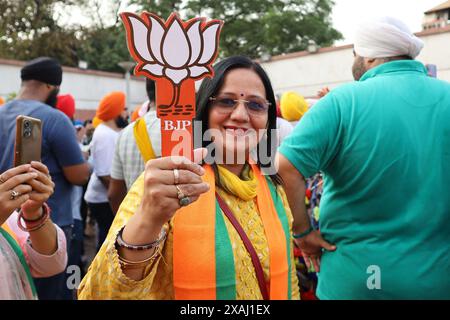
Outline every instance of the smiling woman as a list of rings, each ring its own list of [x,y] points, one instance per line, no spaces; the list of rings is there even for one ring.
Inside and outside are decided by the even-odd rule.
[[[198,94],[197,120],[202,121],[204,130],[216,130],[213,141],[204,141],[203,147],[209,148],[212,144],[216,153],[232,153],[230,160],[222,164],[217,162],[214,157],[201,166],[197,164],[205,157],[204,149],[195,149],[193,162],[181,157],[165,157],[148,161],[145,171],[133,186],[121,206],[106,240],[79,289],[79,298],[84,299],[299,299],[299,292],[293,257],[291,230],[292,226],[292,217],[284,191],[276,176],[268,177],[263,175],[259,161],[253,161],[250,156],[252,149],[258,149],[262,143],[270,144],[271,129],[275,129],[276,113],[274,96],[270,81],[260,65],[245,57],[238,56],[223,60],[214,67],[214,77],[203,81]],[[242,163],[236,161],[238,152],[245,157]],[[269,159],[274,154],[269,147]]]
[[[202,145],[209,150],[214,149],[207,157],[205,162],[212,165],[218,179],[217,170],[215,164],[222,164],[238,176],[242,170],[252,151],[256,151],[258,157],[254,157],[260,168],[273,169],[273,158],[275,154],[276,128],[276,103],[271,83],[267,75],[260,65],[242,57],[238,56],[226,59],[215,66],[215,77],[202,82],[198,95],[197,121],[201,121],[204,137],[212,136],[213,144],[205,138]],[[272,179],[278,185],[280,181],[277,176],[273,174]],[[261,160],[260,154],[268,154],[268,159]],[[211,155],[212,159],[207,158]],[[262,153],[260,149],[264,149]]]

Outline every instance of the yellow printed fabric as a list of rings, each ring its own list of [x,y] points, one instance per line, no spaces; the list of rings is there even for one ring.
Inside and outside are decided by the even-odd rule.
[[[139,206],[142,196],[144,185],[143,175],[141,175],[134,184],[121,206],[106,240],[90,267],[87,274],[80,284],[78,299],[174,299],[173,280],[173,225],[171,220],[168,225],[168,237],[164,243],[160,258],[147,268],[144,279],[140,281],[131,280],[124,275],[119,264],[118,255],[115,245],[115,240],[118,232],[127,222]],[[258,253],[266,278],[269,278],[269,252],[267,240],[265,236],[262,222],[257,210],[257,206],[254,199],[244,200],[218,187],[217,192],[221,195],[238,219]],[[235,262],[236,286],[237,299],[262,299],[251,259],[238,234],[225,216],[224,218],[230,238]],[[292,299],[299,299],[300,297],[293,255],[291,251],[291,265]],[[282,198],[289,221],[289,225],[291,230],[293,219],[283,190],[280,186],[277,191]],[[214,210],[209,214],[215,214]]]

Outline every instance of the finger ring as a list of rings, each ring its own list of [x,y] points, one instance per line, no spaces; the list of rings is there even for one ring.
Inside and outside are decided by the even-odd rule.
[[[190,198],[186,196],[182,198],[179,201],[179,203],[181,207],[186,206],[190,204]]]
[[[174,179],[174,183],[175,185],[179,184],[179,173],[178,169],[173,169]]]
[[[5,181],[2,176],[1,174],[0,176],[0,184],[4,183]]]
[[[184,193],[183,193],[178,185],[175,185],[175,186],[177,190],[177,195],[178,199],[181,199],[186,197]]]
[[[16,200],[21,194],[18,192],[14,190],[12,190],[11,193],[10,200]]]

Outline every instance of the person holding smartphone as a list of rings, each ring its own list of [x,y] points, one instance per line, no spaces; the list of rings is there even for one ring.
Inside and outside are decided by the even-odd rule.
[[[57,60],[47,57],[40,57],[27,62],[20,71],[21,87],[16,98],[0,108],[0,144],[2,148],[0,155],[0,173],[13,167],[16,125],[16,118],[21,115],[38,119],[42,122],[41,160],[47,167],[55,185],[54,192],[48,200],[48,204],[52,209],[52,219],[64,232],[67,239],[72,239],[74,220],[73,222],[71,196],[74,185],[85,185],[89,178],[90,171],[89,164],[85,161],[79,148],[75,130],[69,118],[55,108],[57,97],[62,80],[63,73],[61,65]],[[40,299],[54,300],[63,298],[66,290],[66,273],[62,273],[50,278],[38,279],[35,282]],[[70,250],[70,242],[67,243],[68,250]]]
[[[50,216],[51,208],[45,203],[53,193],[55,184],[51,180],[48,169],[43,163],[33,161],[29,164],[21,165],[3,172],[0,177],[0,300],[22,300],[37,299],[37,294],[33,279],[52,276],[62,272],[67,265],[66,239],[62,230],[51,221]]]

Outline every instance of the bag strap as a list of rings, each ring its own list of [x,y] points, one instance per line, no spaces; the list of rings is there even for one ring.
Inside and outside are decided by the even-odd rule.
[[[262,266],[257,254],[250,240],[246,234],[242,227],[236,218],[233,214],[228,206],[216,191],[216,198],[220,207],[225,215],[238,233],[251,258],[252,263],[254,267],[260,290],[264,300],[269,300],[269,295],[266,284],[265,280]]]
[[[144,118],[139,118],[136,122],[134,126],[134,135],[136,143],[144,160],[144,164],[145,163],[150,160],[156,158],[150,138],[147,130],[146,125]]]

